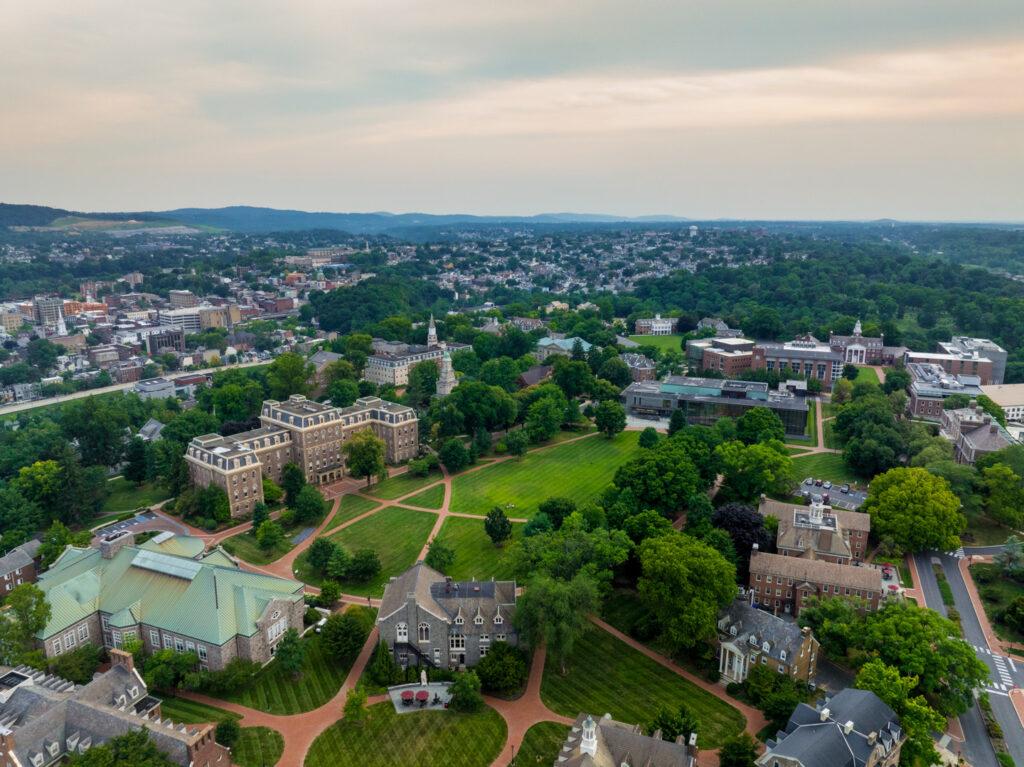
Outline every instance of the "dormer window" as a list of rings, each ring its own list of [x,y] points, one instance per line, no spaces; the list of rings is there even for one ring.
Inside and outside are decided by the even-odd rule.
[[[474,623],[476,626],[480,626],[484,624],[484,620],[481,615],[477,615],[474,619]]]
[[[464,621],[463,617],[459,614],[454,620],[455,625],[463,625]]]
[[[59,745],[56,741],[52,741],[46,745],[47,750],[51,756],[56,757],[59,752]]]
[[[764,642],[762,645],[762,650],[765,652],[769,652],[770,646],[768,642]]]
[[[501,615],[498,615],[494,618],[493,623],[499,625],[503,624],[503,619]]]
[[[780,660],[785,661],[786,659],[786,651],[782,650],[784,651],[780,651]]]

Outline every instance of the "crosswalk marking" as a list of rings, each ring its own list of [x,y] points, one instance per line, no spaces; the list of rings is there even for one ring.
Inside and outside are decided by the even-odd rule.
[[[946,552],[947,555],[953,557],[957,559],[962,559],[966,557],[966,555],[963,545],[954,551]]]
[[[1012,671],[1016,672],[1017,670],[1013,660],[1008,658],[1009,659],[1007,659]]]
[[[986,692],[990,694],[1002,695],[1003,696],[1008,697],[1008,693],[1002,691],[997,689],[991,688],[986,688]]]

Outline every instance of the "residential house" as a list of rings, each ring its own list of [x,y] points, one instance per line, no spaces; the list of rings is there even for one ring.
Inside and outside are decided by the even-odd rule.
[[[813,636],[809,627],[802,628],[795,623],[753,607],[742,598],[738,598],[719,614],[715,645],[723,682],[744,683],[751,668],[757,665],[767,665],[772,671],[806,682],[813,682],[816,673],[820,644]]]
[[[437,668],[453,668],[475,665],[496,641],[518,645],[518,634],[511,620],[516,604],[516,586],[514,581],[456,581],[419,562],[399,576],[393,577],[385,589],[378,615],[379,636],[384,640],[400,665],[429,666]]]
[[[620,358],[629,368],[633,382],[646,381],[654,380],[657,376],[656,372],[657,368],[656,362],[642,354],[630,353],[620,354]]]
[[[802,702],[796,707],[785,728],[767,741],[765,753],[757,760],[758,767],[895,767],[899,762],[901,750],[907,738],[895,712],[872,691],[847,688],[828,699],[819,701],[814,707]]]
[[[40,574],[37,582],[51,607],[50,619],[35,637],[46,658],[52,658],[88,642],[108,648],[120,648],[135,640],[141,640],[147,653],[163,649],[197,652],[202,669],[221,670],[236,656],[264,664],[270,660],[282,635],[289,627],[302,631],[305,608],[302,583],[222,565],[219,558],[200,559],[168,553],[166,540],[152,545],[135,546],[133,533],[123,531],[101,540],[99,548],[68,547],[47,572]]]
[[[613,720],[609,713],[597,719],[588,714],[580,713],[571,727],[553,767],[613,767],[626,766],[647,767],[695,767],[697,754],[697,733],[692,733],[687,740],[685,735],[679,735],[674,742],[663,740],[660,729],[649,736],[644,734],[641,725],[624,723]]]
[[[589,351],[592,345],[579,337],[565,338],[544,337],[538,341],[536,351],[534,355],[539,362],[543,362],[553,355],[571,356],[575,344],[579,342],[584,352]]]

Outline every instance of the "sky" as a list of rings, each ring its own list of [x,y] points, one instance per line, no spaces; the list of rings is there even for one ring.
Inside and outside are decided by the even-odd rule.
[[[622,215],[670,214],[695,218],[862,219],[1024,221],[1024,9],[1019,0],[706,0],[430,0],[182,0],[142,3],[125,0],[35,0],[5,5],[0,37],[0,201],[51,205],[76,210],[152,210],[244,204],[334,212],[371,211],[524,215],[565,211]]]

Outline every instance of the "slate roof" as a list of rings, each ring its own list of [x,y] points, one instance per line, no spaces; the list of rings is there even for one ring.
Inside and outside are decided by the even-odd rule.
[[[138,436],[144,440],[151,442],[161,439],[161,433],[165,425],[155,419],[151,418],[139,429]]]
[[[552,365],[536,365],[530,367],[519,375],[525,386],[531,386],[537,384],[546,379],[550,376],[553,369]]]
[[[873,567],[836,564],[829,562],[757,552],[753,552],[750,563],[750,573],[766,573],[794,579],[797,585],[806,581],[813,584],[831,584],[878,593],[882,591],[881,571]]]
[[[35,546],[29,547],[27,543],[14,548],[0,559],[0,574],[12,573],[16,570],[33,564],[34,553],[38,550],[39,545],[39,541],[29,541]]]
[[[767,655],[777,662],[790,663],[796,658],[803,643],[802,629],[799,625],[753,607],[742,599],[736,599],[720,614],[718,628],[723,635],[722,642],[733,642],[738,646],[753,648],[763,652],[764,642],[768,643]],[[736,634],[732,635],[731,630],[736,627]],[[781,655],[785,651],[785,660]]]
[[[633,767],[688,767],[693,764],[686,746],[644,735],[639,725],[632,725],[612,720],[609,715],[597,719],[585,713],[581,713],[576,719],[554,763],[554,767],[619,767],[624,764]],[[593,756],[580,750],[584,722],[590,718],[596,725],[597,752]]]
[[[474,633],[474,619],[478,614],[485,620],[484,629],[499,613],[506,622],[514,611],[516,599],[515,581],[448,581],[444,575],[421,561],[395,578],[387,585],[378,614],[379,623],[407,605],[408,594],[413,593],[418,606],[448,623],[452,623],[459,614],[464,619],[465,633]]]
[[[795,760],[805,767],[862,767],[870,761],[874,750],[880,747],[887,756],[902,742],[903,734],[897,715],[879,697],[870,691],[847,688],[826,701],[820,701],[814,708],[805,703],[799,704],[790,718],[784,731],[777,733],[776,738],[768,741],[766,753],[758,760],[761,765],[770,764],[777,756]],[[848,723],[852,723],[850,733],[844,731]],[[875,743],[870,742],[872,732],[875,736]]]
[[[222,645],[236,635],[251,636],[257,631],[255,622],[273,599],[303,600],[302,585],[297,582],[174,555],[154,552],[150,549],[125,545],[110,559],[103,559],[99,549],[69,547],[46,573],[40,575],[38,585],[46,594],[51,606],[51,617],[46,627],[36,636],[46,639],[98,611],[119,616],[119,620],[130,620],[126,609],[140,622],[216,645]]]
[[[326,351],[318,351],[308,359],[314,365],[318,371],[322,369],[327,365],[343,358],[342,354]]]

